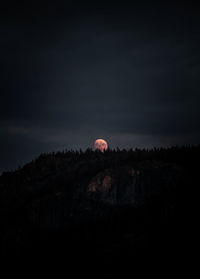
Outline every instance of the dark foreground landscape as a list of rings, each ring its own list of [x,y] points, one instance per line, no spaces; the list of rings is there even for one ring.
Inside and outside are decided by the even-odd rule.
[[[8,261],[27,261],[32,264],[48,262],[48,270],[57,263],[74,273],[95,270],[95,278],[99,275],[108,275],[117,274],[119,270],[133,272],[141,263],[146,269],[146,264],[150,263],[152,267],[164,266],[163,272],[181,263],[182,269],[191,257],[193,226],[191,211],[192,204],[199,185],[199,165],[197,160],[200,156],[200,146],[187,146],[145,150],[109,150],[104,153],[88,149],[84,152],[80,151],[69,151],[46,154],[42,154],[37,158],[23,167],[13,172],[4,172],[0,178],[0,207],[1,229],[0,234],[1,256]]]

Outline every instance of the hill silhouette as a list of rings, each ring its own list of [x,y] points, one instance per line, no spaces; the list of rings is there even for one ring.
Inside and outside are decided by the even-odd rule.
[[[0,234],[1,246],[1,256],[5,259],[44,259],[48,261],[66,260],[68,267],[80,265],[84,267],[88,266],[98,269],[101,265],[100,272],[116,270],[116,266],[131,268],[133,263],[140,262],[161,261],[165,263],[175,263],[177,258],[182,259],[188,243],[187,241],[186,232],[191,226],[191,219],[189,213],[191,198],[196,192],[198,184],[198,159],[200,155],[200,146],[183,146],[183,147],[125,150],[108,150],[104,153],[88,149],[84,151],[66,151],[41,155],[37,158],[23,167],[13,172],[4,172],[0,177],[0,204],[1,230]],[[184,238],[184,248],[182,242]]]

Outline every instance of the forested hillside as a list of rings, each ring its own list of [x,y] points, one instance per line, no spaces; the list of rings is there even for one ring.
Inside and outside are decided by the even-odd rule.
[[[0,178],[0,208],[1,226],[0,239],[2,256],[8,259],[13,258],[62,259],[70,257],[69,266],[78,263],[84,266],[89,262],[95,268],[100,260],[103,270],[112,269],[116,264],[130,267],[133,259],[153,259],[154,255],[156,260],[161,257],[174,259],[182,255],[182,238],[191,221],[188,215],[192,195],[195,195],[198,185],[198,160],[200,153],[200,146],[178,147],[136,150],[109,150],[105,152],[93,151],[89,149],[85,151],[65,151],[56,153],[42,154],[37,158],[16,171],[3,173]]]

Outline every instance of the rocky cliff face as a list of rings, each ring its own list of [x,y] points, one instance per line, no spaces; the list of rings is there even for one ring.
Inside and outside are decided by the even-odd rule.
[[[179,179],[181,170],[177,166],[168,164],[162,164],[157,162],[152,166],[147,162],[142,164],[139,169],[135,169],[130,166],[121,167],[117,169],[108,169],[104,171],[99,173],[91,179],[87,189],[87,196],[91,199],[96,200],[100,200],[105,203],[122,205],[129,204],[141,204],[145,202],[148,198],[151,198],[151,196],[159,194],[170,186],[176,185],[178,179]]]
[[[94,218],[101,215],[104,210],[104,206],[140,206],[153,197],[165,192],[169,187],[173,187],[177,184],[181,174],[181,168],[173,164],[166,164],[158,162],[151,163],[149,162],[144,162],[137,167],[137,169],[132,166],[127,165],[114,168],[108,168],[95,174],[90,176],[85,180],[80,177],[72,186],[71,192],[67,191],[69,187],[66,183],[66,186],[59,189],[55,188],[55,190],[45,195],[42,195],[32,200],[26,207],[26,212],[29,212],[28,217],[30,222],[41,228],[61,227],[66,226],[68,222],[83,222],[87,219]]]

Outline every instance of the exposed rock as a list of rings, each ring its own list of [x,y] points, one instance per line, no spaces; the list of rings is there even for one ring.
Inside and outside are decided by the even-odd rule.
[[[153,195],[158,194],[171,185],[176,183],[180,175],[180,169],[179,172],[177,166],[169,164],[163,164],[159,163],[155,164],[153,168],[147,163],[142,165],[140,170],[129,166],[121,167],[117,169],[108,169],[103,172],[99,173],[94,177],[91,180],[88,186],[87,192],[90,199],[99,200],[111,204],[139,204],[144,202]]]
[[[111,176],[107,175],[103,176],[101,173],[100,175],[97,175],[99,176],[94,178],[96,179],[92,179],[92,181],[88,186],[88,192],[108,192],[109,190],[112,186],[113,180]]]

